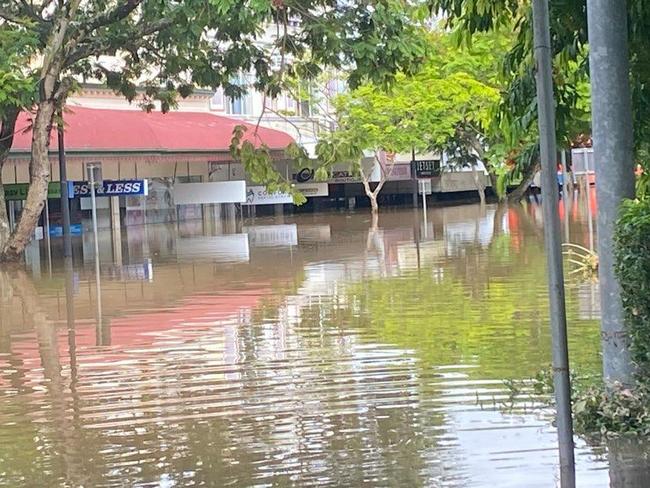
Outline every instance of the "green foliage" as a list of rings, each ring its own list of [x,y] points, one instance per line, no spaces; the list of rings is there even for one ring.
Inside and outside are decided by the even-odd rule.
[[[506,186],[522,179],[533,171],[538,162],[536,150],[537,142],[537,112],[531,2],[500,0],[488,2],[481,0],[430,0],[433,10],[443,15],[456,40],[461,44],[472,45],[477,37],[487,32],[505,35],[510,42],[504,55],[499,59],[498,78],[502,87],[500,100],[494,112],[490,132],[495,139],[491,147],[501,146],[498,151],[490,155],[494,172],[501,182],[497,192],[503,194]],[[550,0],[556,109],[557,137],[561,146],[568,147],[571,140],[581,133],[590,133],[590,89],[588,81],[588,55],[586,43],[586,13],[585,0],[576,1]]]
[[[615,267],[622,289],[622,297],[626,323],[630,336],[633,358],[639,368],[640,377],[645,377],[650,370],[650,301],[648,297],[650,293],[650,199],[626,202],[622,210],[620,219],[617,224],[615,235]]]
[[[602,437],[614,437],[631,435],[646,436],[650,434],[650,390],[647,383],[641,383],[631,390],[618,385],[611,391],[606,391],[602,385],[594,386],[578,392],[574,395],[575,399],[573,406],[574,420],[574,427],[577,433],[589,437],[597,436]]]
[[[399,74],[395,84],[388,89],[372,84],[367,84],[339,97],[334,101],[338,125],[336,130],[322,139],[317,148],[320,163],[326,168],[338,163],[348,163],[352,169],[357,169],[365,151],[393,153],[402,153],[416,151],[448,150],[452,147],[464,149],[463,155],[473,155],[474,144],[482,145],[483,129],[489,124],[491,107],[498,99],[498,88],[493,84],[494,58],[488,51],[489,47],[494,47],[494,40],[485,38],[476,51],[458,49],[452,45],[450,35],[442,34],[430,38],[430,54],[426,63],[418,73],[410,76]],[[463,165],[472,164],[477,158],[463,158]]]
[[[277,170],[273,163],[273,158],[270,149],[262,143],[258,148],[253,142],[245,138],[247,127],[239,124],[234,129],[230,147],[230,152],[234,159],[241,162],[247,175],[251,178],[253,182],[265,185],[269,193],[283,192],[291,194],[296,205],[303,205],[307,199],[295,187],[291,182],[286,180]],[[302,162],[307,156],[303,149],[294,144],[290,144],[286,151],[294,161]]]
[[[36,81],[31,71],[27,67],[36,43],[36,38],[34,34],[21,28],[17,28],[2,24],[0,31],[0,119],[4,119],[7,113],[18,107],[30,107],[33,103],[36,93]]]
[[[187,95],[189,86],[211,87],[224,86],[228,94],[234,94],[239,88],[231,80],[241,71],[256,73],[256,88],[272,91],[281,80],[280,71],[293,72],[298,69],[303,76],[316,73],[324,66],[349,69],[350,83],[354,86],[367,79],[379,84],[390,83],[397,71],[414,72],[425,52],[425,43],[420,36],[419,25],[423,19],[421,6],[405,0],[374,0],[360,5],[332,0],[283,1],[265,0],[190,0],[182,2],[151,2],[139,0],[127,3],[104,0],[81,2],[76,10],[65,4],[1,0],[0,17],[4,21],[3,30],[8,26],[18,34],[21,44],[25,38],[35,41],[35,49],[45,63],[62,54],[61,77],[75,75],[104,82],[130,99],[135,97],[134,87],[145,83],[148,93],[142,102],[146,109],[152,99],[172,109],[171,96]],[[267,25],[276,25],[277,38],[269,47],[258,42]],[[66,17],[71,26],[61,30],[63,38],[53,35]],[[120,62],[108,64],[98,58],[103,55],[116,56]],[[280,67],[274,65],[274,54],[281,54],[284,62]]]
[[[588,439],[597,440],[604,438],[611,438],[635,436],[646,436],[650,434],[650,387],[647,381],[640,381],[633,390],[617,384],[610,391],[606,390],[600,376],[582,376],[573,371],[570,373],[572,390],[572,412],[575,433]],[[542,398],[546,398],[549,404],[553,404],[554,385],[553,380],[553,370],[550,366],[537,372],[534,377],[528,380],[508,380],[504,383],[513,399],[527,393],[530,389]]]

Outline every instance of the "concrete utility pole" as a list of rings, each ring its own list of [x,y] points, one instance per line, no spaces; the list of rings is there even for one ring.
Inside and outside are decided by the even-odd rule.
[[[548,0],[534,0],[533,7],[534,40],[536,67],[536,80],[540,142],[540,155],[542,167],[542,189],[545,247],[547,258],[552,346],[553,377],[556,403],[556,422],[558,434],[561,484],[562,488],[575,488],[574,450],[568,351],[561,235],[561,230],[558,209],[559,194],[557,180],[557,149],[555,129],[555,107],[552,74],[552,54],[551,49]]]
[[[629,349],[629,339],[625,326],[619,284],[614,272],[613,238],[622,200],[635,197],[632,116],[629,75],[628,32],[626,0],[587,0],[590,55],[590,74],[592,89],[592,124],[598,208],[598,234],[599,276],[601,300],[601,335],[605,384],[610,387],[616,382],[626,385],[633,384],[633,372]]]

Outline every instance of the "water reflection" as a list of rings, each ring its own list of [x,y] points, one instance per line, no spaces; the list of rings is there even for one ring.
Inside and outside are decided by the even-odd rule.
[[[521,207],[472,206],[432,209],[424,223],[416,212],[388,211],[375,223],[367,215],[338,213],[253,220],[221,226],[205,220],[181,226],[153,225],[125,229],[121,257],[111,253],[101,263],[101,318],[98,322],[93,255],[53,270],[52,278],[35,278],[21,269],[1,270],[0,284],[0,485],[13,486],[166,486],[199,484],[226,486],[345,486],[552,487],[557,481],[556,439],[541,399],[530,395],[512,399],[502,380],[527,377],[551,362],[540,210],[532,202]],[[644,456],[625,447],[611,446],[608,466],[607,448],[578,445],[578,480],[586,486],[648,486]],[[584,371],[599,371],[597,322],[579,285],[568,290],[572,361]],[[587,226],[576,204],[566,211],[571,237],[584,240]]]

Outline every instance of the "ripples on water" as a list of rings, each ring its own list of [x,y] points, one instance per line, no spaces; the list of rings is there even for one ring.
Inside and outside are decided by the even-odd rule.
[[[539,207],[509,209],[464,207],[434,209],[426,226],[409,210],[384,212],[375,230],[366,214],[329,214],[252,220],[225,236],[199,222],[181,228],[162,226],[125,230],[123,264],[115,265],[110,245],[102,251],[102,319],[98,326],[92,261],[80,259],[71,275],[55,267],[51,278],[42,259],[34,271],[1,273],[0,366],[0,486],[334,486],[551,487],[558,481],[556,440],[544,399],[524,394],[512,399],[503,380],[528,378],[551,361]],[[592,287],[577,283],[568,293],[573,361],[583,370],[598,371],[598,334]],[[608,486],[610,476],[604,450],[579,444],[577,455],[580,487]],[[586,243],[584,219],[574,212],[567,229],[573,242]],[[646,486],[643,470],[626,468],[624,455],[612,474],[637,475],[637,483],[611,486]],[[65,281],[74,295],[74,321],[68,326]]]

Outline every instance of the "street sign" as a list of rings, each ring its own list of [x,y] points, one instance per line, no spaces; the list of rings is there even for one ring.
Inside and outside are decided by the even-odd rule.
[[[6,201],[19,201],[26,200],[29,187],[29,183],[22,183],[18,184],[5,184],[4,187]],[[61,185],[57,182],[50,182],[48,185],[48,199],[57,199],[61,197]]]
[[[420,160],[412,161],[413,168],[413,172],[417,178],[428,178],[440,176],[441,171],[440,160],[438,159],[432,159],[430,160]]]
[[[420,194],[424,195],[428,195],[432,194],[432,183],[430,179],[420,179],[419,181],[418,179],[419,186],[419,190]]]
[[[127,196],[148,195],[148,180],[104,180],[96,191],[96,196]],[[70,198],[87,197],[91,197],[91,186],[89,182],[83,181],[77,181],[75,182],[69,182],[69,192]]]

